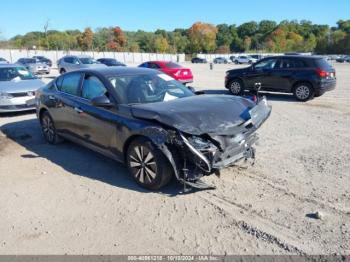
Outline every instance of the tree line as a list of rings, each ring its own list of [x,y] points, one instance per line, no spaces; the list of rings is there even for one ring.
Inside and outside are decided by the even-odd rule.
[[[45,24],[43,31],[30,32],[24,35],[18,35],[8,40],[0,41],[0,48],[32,49],[34,45],[37,49],[51,50],[115,51],[140,52],[175,53],[195,54],[200,53],[221,53],[246,52],[313,52],[321,54],[350,54],[350,20],[339,20],[334,28],[327,25],[314,24],[306,20],[298,21],[294,20],[277,23],[271,20],[263,20],[259,22],[252,21],[244,23],[238,26],[225,24],[214,25],[209,23],[197,22],[187,29],[180,28],[170,31],[159,29],[154,32],[147,32],[140,30],[135,32],[129,31],[124,31],[119,27],[105,27],[94,30],[87,28],[83,31],[75,30],[69,30],[63,31],[49,30]]]

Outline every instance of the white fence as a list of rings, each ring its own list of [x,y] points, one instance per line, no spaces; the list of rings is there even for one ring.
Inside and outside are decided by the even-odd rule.
[[[0,49],[0,57],[4,58],[14,64],[19,58],[28,57],[32,57],[36,55],[41,55],[46,57],[53,61],[53,66],[57,65],[56,64],[57,60],[66,55],[88,55],[96,59],[101,58],[114,58],[121,62],[128,63],[136,64],[141,63],[146,61],[157,60],[162,60],[178,62],[185,62],[185,54],[170,54],[148,53],[141,53],[119,52],[94,52],[72,51],[54,51],[30,50],[8,49]]]
[[[229,60],[231,56],[233,56],[237,57],[243,55],[243,56],[252,55],[260,55],[266,57],[266,56],[270,56],[283,55],[283,53],[264,53],[258,52],[256,53],[241,53],[223,54],[198,54],[199,59],[200,58],[204,58],[208,61],[212,61],[217,57],[224,57]],[[301,54],[306,55],[310,55],[313,53],[299,53]]]

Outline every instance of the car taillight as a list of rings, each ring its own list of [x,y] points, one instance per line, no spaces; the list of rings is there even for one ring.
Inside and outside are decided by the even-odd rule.
[[[179,70],[175,72],[174,75],[178,77],[180,75],[181,71],[182,70]]]
[[[317,75],[322,78],[326,77],[330,75],[330,73],[326,71],[319,68],[317,68],[316,71]]]

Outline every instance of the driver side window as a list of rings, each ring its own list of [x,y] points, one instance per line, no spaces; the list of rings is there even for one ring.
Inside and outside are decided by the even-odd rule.
[[[82,90],[82,97],[86,99],[91,100],[96,97],[102,96],[107,94],[107,90],[102,82],[95,76],[89,75],[85,75]]]
[[[268,59],[261,61],[254,65],[255,69],[272,69],[274,68],[277,61],[277,59]]]

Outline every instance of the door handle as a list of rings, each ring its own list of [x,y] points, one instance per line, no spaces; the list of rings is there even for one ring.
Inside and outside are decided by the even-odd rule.
[[[78,113],[80,113],[78,114],[85,112],[83,110],[78,107],[74,107],[74,110]]]

